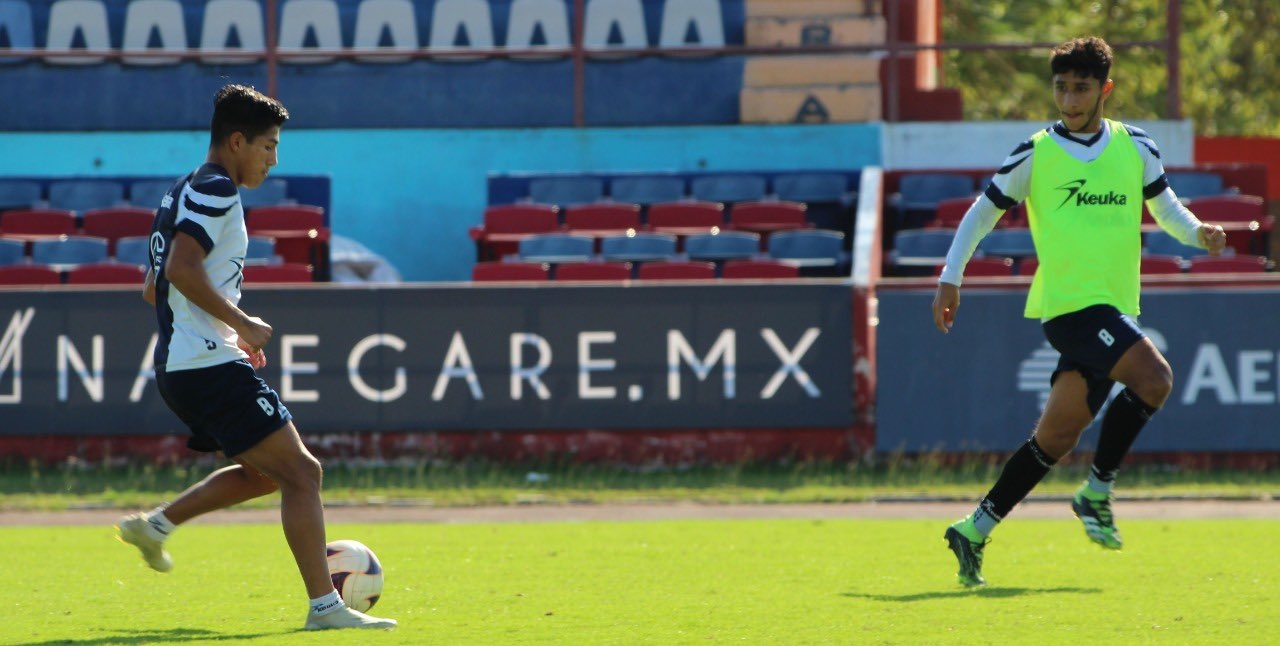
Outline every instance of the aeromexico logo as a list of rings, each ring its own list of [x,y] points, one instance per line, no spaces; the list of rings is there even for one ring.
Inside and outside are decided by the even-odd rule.
[[[1111,205],[1127,205],[1127,195],[1110,191],[1103,193],[1095,193],[1085,190],[1086,179],[1076,179],[1063,184],[1054,189],[1065,191],[1066,195],[1057,208],[1060,208],[1074,199],[1074,206]]]

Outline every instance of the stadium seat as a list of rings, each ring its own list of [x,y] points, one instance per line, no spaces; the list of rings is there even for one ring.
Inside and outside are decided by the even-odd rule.
[[[799,267],[772,260],[756,259],[754,260],[730,260],[725,263],[722,269],[722,278],[727,279],[790,279],[799,277]]]
[[[126,53],[143,52],[167,52],[184,53],[187,48],[187,39],[182,6],[178,0],[132,0],[126,7],[122,48]],[[177,63],[182,59],[178,56],[126,56],[122,59],[125,64],[142,65],[164,65]],[[159,36],[159,47],[148,47],[153,33]]]
[[[842,231],[851,236],[856,194],[848,190],[848,180],[845,175],[838,173],[796,173],[777,176],[773,182],[773,192],[779,200],[801,202],[806,205],[806,219],[816,227]]]
[[[966,265],[963,273],[963,277],[1001,277],[1013,275],[1014,260],[1010,258],[988,257],[990,258],[972,258]],[[935,274],[940,274],[945,265],[939,264],[936,268]]]
[[[685,195],[685,179],[675,176],[629,176],[613,178],[610,182],[610,197],[617,202],[635,203],[646,206],[666,202],[673,202],[683,199]]]
[[[50,208],[74,211],[80,213],[93,209],[119,206],[124,200],[124,186],[119,182],[107,180],[90,180],[73,179],[51,181],[48,190],[48,203]]]
[[[63,236],[32,241],[31,252],[32,262],[39,264],[65,266],[104,262],[109,259],[107,239],[88,236]]]
[[[604,184],[603,179],[592,177],[566,176],[564,177],[544,177],[531,179],[529,184],[530,200],[537,204],[551,204],[565,206],[594,203],[604,199]]]
[[[206,63],[246,65],[256,63],[262,56],[235,56],[235,52],[262,52],[266,50],[265,41],[264,12],[258,0],[209,0],[204,8],[201,36],[199,46],[202,51],[201,61]],[[228,45],[232,32],[236,35],[236,46]],[[232,55],[218,55],[221,53],[232,53]]]
[[[584,47],[596,56],[603,52],[609,52],[616,56],[620,54],[625,55],[626,50],[646,49],[649,45],[643,8],[641,0],[593,0],[585,12],[583,41]],[[612,33],[617,33],[618,40],[611,42]]]
[[[889,255],[890,264],[900,266],[924,266],[933,267],[943,263],[955,234],[953,229],[909,229],[898,231],[894,237],[894,248]]]
[[[0,215],[0,232],[7,237],[35,238],[64,235],[75,235],[77,231],[75,217],[71,211],[60,209],[22,209],[6,211]]]
[[[557,206],[542,204],[513,204],[487,207],[484,212],[482,226],[470,228],[470,234],[477,246],[477,260],[494,260],[517,252],[518,242],[529,235],[554,232],[559,226],[558,220],[560,210]]]
[[[0,285],[57,285],[62,283],[61,274],[56,269],[42,265],[21,264],[17,265],[0,266]]]
[[[335,0],[289,0],[280,6],[278,51],[284,54],[303,52],[310,50],[339,50],[343,48],[338,5]],[[332,62],[334,57],[326,55],[283,57],[280,62],[290,64],[319,64]],[[312,39],[314,46],[307,44]]]
[[[666,260],[672,258],[676,253],[676,239],[674,235],[659,233],[641,233],[608,236],[601,239],[601,256],[606,261],[640,262]]]
[[[642,280],[707,280],[716,278],[716,268],[714,263],[702,261],[660,261],[641,264],[637,272],[637,277]]]
[[[107,10],[105,4],[96,0],[59,0],[48,5],[48,18],[45,45],[46,52],[69,52],[79,48],[94,51],[105,51],[111,49]],[[92,65],[102,63],[105,58],[100,55],[82,56],[52,56],[44,58],[47,63],[55,65]]]
[[[766,181],[764,177],[753,175],[710,175],[706,176],[694,177],[691,181],[691,194],[695,200],[728,203],[755,201],[762,199],[766,194]]]
[[[512,0],[510,7],[505,43],[505,47],[512,50],[534,50],[542,48],[550,48],[554,49],[570,47],[568,9],[563,0]],[[535,45],[535,36],[539,31],[543,34],[541,43]],[[514,58],[542,57],[538,55],[513,55]]]
[[[285,283],[313,283],[313,276],[311,268],[307,265],[298,263],[285,263],[270,265],[247,265],[243,269],[244,284]]]
[[[413,5],[410,0],[361,0],[357,11],[352,49],[364,52],[380,52],[376,55],[358,56],[357,60],[372,63],[400,63],[410,60],[409,54],[419,48],[418,25]],[[389,56],[381,52],[404,52],[404,55]],[[380,40],[385,32],[389,37],[389,42],[384,43]]]
[[[900,177],[899,192],[889,197],[889,204],[895,213],[897,229],[915,228],[926,224],[934,219],[938,203],[944,199],[965,197],[972,198],[974,194],[974,181],[970,176],[955,173],[909,173]]]
[[[266,231],[302,231],[324,228],[324,211],[321,207],[305,205],[293,205],[289,206],[263,206],[255,208],[246,216],[246,227],[250,233]]]
[[[149,236],[155,219],[154,210],[135,207],[114,207],[116,208],[95,209],[86,211],[83,216],[82,230],[84,235],[104,238],[108,240],[108,254],[115,255],[115,243],[119,238],[131,236]]]
[[[175,181],[168,179],[145,179],[133,181],[129,186],[128,201],[130,205],[141,208],[154,209],[158,208],[161,202]]]
[[[278,264],[283,261],[277,254],[275,238],[267,236],[251,235],[248,239],[248,244],[244,261],[246,265]]]
[[[954,229],[958,227],[963,217],[974,202],[974,198],[970,196],[950,198],[939,201],[935,209],[935,217],[928,223],[929,227]]]
[[[1160,230],[1146,234],[1144,242],[1144,253],[1158,255],[1172,255],[1181,257],[1185,259],[1208,254],[1208,250],[1183,244],[1166,231]]]
[[[725,45],[724,26],[720,0],[681,0],[674,2],[667,2],[664,7],[658,46],[665,49],[701,47],[719,48]],[[690,42],[688,37],[691,33],[697,35],[697,41]]]
[[[330,231],[324,224],[324,211],[321,207],[305,205],[263,206],[252,209],[246,216],[246,225],[250,235],[267,236],[274,239],[274,253],[282,258],[285,263],[307,264],[313,266],[315,280],[326,282],[329,278],[329,249]]]
[[[532,282],[549,280],[549,269],[547,265],[540,263],[485,261],[476,263],[472,269],[472,280],[478,282]]]
[[[551,263],[587,261],[593,255],[595,242],[591,237],[559,233],[533,234],[519,241],[518,252],[520,260],[527,262],[544,262]]]
[[[0,211],[15,209],[32,209],[42,200],[42,186],[36,181],[0,179]],[[0,8],[5,7],[4,0],[0,0]]]
[[[1025,257],[1016,261],[1017,273],[1021,276],[1033,276],[1038,268],[1038,258],[1034,257]]]
[[[1221,176],[1215,173],[1194,171],[1184,171],[1182,172],[1166,172],[1166,179],[1176,195],[1181,199],[1191,199],[1219,195],[1226,193]]]
[[[0,31],[7,32],[9,41],[6,47],[16,49],[31,49],[35,47],[34,30],[30,4],[27,0],[0,0]],[[0,57],[0,64],[19,63],[28,61],[23,57]],[[4,201],[0,198],[0,210],[4,209]]]
[[[977,253],[988,256],[1013,257],[1017,258],[1037,255],[1030,230],[1019,228],[1009,228],[1007,229],[997,229],[990,232],[978,243]]]
[[[69,269],[66,275],[66,283],[76,285],[126,284],[141,285],[145,277],[145,271],[139,266],[131,264],[106,262],[78,265]]]
[[[1266,212],[1265,200],[1258,196],[1234,194],[1227,194],[1184,200],[1185,205],[1203,222],[1223,225],[1227,232],[1227,244],[1241,254],[1259,254],[1266,255],[1269,251],[1270,234],[1274,227],[1275,218]]]
[[[804,268],[826,268],[830,271],[821,272],[822,275],[835,275],[848,266],[849,258],[843,248],[844,234],[837,231],[820,229],[778,231],[771,234],[767,242],[769,258]]]
[[[640,205],[630,203],[597,203],[567,207],[564,212],[565,228],[573,234],[601,236],[640,228]]]
[[[729,226],[734,229],[756,232],[765,236],[774,231],[811,227],[806,218],[806,207],[804,203],[781,201],[771,201],[767,202],[742,202],[732,205],[729,214]]]
[[[0,238],[0,266],[16,264],[21,263],[25,261],[25,242],[20,240]]]
[[[428,48],[433,51],[445,51],[490,50],[494,49],[493,23],[488,0],[437,0],[434,5]],[[474,56],[439,59],[443,61],[474,60]]]
[[[253,189],[241,189],[239,192],[242,208],[247,211],[260,207],[275,206],[287,203],[287,181],[279,178],[268,178],[259,186]]]
[[[630,279],[632,270],[628,263],[612,262],[571,262],[557,265],[554,271],[555,280],[560,281],[621,281]]]
[[[760,255],[760,235],[753,232],[741,231],[720,231],[719,233],[690,235],[685,241],[685,252],[690,260],[724,261],[734,259],[748,259]]]
[[[1175,255],[1164,255],[1144,254],[1141,258],[1140,270],[1142,274],[1179,274],[1183,272],[1183,260],[1179,257]]]
[[[693,202],[666,202],[654,204],[649,207],[647,220],[649,228],[654,232],[669,233],[680,237],[699,234],[713,233],[726,225],[723,204],[716,202]]]
[[[150,263],[149,254],[149,236],[127,236],[115,240],[115,246],[114,257],[117,262],[135,264],[146,267]]]
[[[1267,271],[1268,260],[1265,256],[1251,255],[1221,256],[1206,256],[1191,257],[1189,271],[1193,273],[1255,273]]]

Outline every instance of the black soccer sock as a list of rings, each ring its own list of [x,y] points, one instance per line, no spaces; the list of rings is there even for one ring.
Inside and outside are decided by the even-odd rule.
[[[988,527],[994,527],[992,520],[998,523],[1041,481],[1057,461],[1046,454],[1032,437],[1010,457],[995,484],[980,503],[974,515],[974,522],[984,534],[989,533]]]
[[[1129,389],[1125,388],[1113,400],[1104,415],[1093,463],[1090,480],[1090,486],[1101,493],[1108,493],[1120,465],[1139,433],[1158,408],[1150,406]]]

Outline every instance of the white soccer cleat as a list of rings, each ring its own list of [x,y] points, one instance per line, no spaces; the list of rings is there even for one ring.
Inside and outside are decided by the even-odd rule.
[[[322,615],[317,615],[309,613],[304,629],[309,630],[339,629],[348,628],[377,629],[389,630],[397,626],[397,620],[373,617],[345,606]]]
[[[139,513],[126,516],[120,520],[117,526],[118,534],[117,538],[125,543],[133,545],[138,548],[147,564],[154,570],[161,572],[169,572],[172,568],[172,561],[168,553],[163,546],[163,540],[157,540],[148,531],[151,527],[144,515]]]

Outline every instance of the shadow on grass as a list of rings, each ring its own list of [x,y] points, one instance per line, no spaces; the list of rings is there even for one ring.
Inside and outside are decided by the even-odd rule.
[[[968,597],[1006,598],[1032,595],[1051,594],[1097,594],[1103,590],[1096,588],[1068,587],[1042,588],[1001,587],[986,586],[972,589],[959,589],[952,591],[937,591],[898,595],[851,592],[841,593],[841,596],[887,602],[911,602]]]
[[[51,639],[42,641],[22,642],[14,642],[15,646],[42,646],[58,644],[87,645],[142,644],[178,642],[211,641],[226,641],[243,640],[269,636],[278,633],[229,633],[204,629],[177,628],[167,630],[157,629],[135,630],[137,631],[119,630],[103,631],[113,633],[109,636],[65,639]]]

